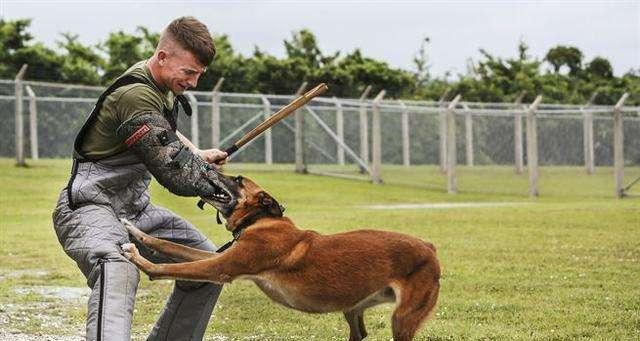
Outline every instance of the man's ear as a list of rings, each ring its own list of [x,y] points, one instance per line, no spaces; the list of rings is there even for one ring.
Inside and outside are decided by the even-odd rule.
[[[258,199],[260,204],[271,216],[275,216],[282,217],[283,211],[279,203],[272,197],[268,193],[264,192],[260,192],[258,195]]]
[[[166,60],[168,56],[167,52],[164,50],[162,49],[158,51],[157,56],[158,63],[162,66],[166,63]]]

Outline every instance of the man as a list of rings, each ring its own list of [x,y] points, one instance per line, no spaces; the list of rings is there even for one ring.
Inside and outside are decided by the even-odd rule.
[[[119,219],[127,218],[149,234],[193,247],[210,251],[215,250],[215,246],[192,225],[168,210],[150,203],[148,186],[152,175],[167,189],[176,195],[207,197],[228,191],[219,179],[214,163],[224,163],[227,154],[216,149],[200,150],[175,129],[179,101],[189,113],[188,103],[180,95],[186,90],[196,86],[199,78],[213,60],[215,48],[207,27],[193,17],[182,17],[171,22],[162,34],[154,54],[150,59],[133,65],[104,92],[76,138],[74,145],[74,165],[68,185],[61,193],[53,215],[54,228],[64,250],[77,264],[85,276],[92,291],[89,298],[86,331],[86,340],[129,340],[134,303],[139,277],[138,269],[121,255],[120,245],[130,240]],[[215,285],[191,282],[177,282],[148,340],[201,340],[221,288]],[[158,261],[170,261],[151,254]]]

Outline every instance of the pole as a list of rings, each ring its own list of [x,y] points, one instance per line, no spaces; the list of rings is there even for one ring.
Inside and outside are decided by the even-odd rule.
[[[402,146],[403,164],[406,168],[410,166],[410,132],[408,112],[407,108],[404,102],[400,101],[400,105],[402,109]]]
[[[624,93],[617,103],[614,108],[614,170],[615,192],[617,198],[622,198],[624,195],[624,142],[622,107],[629,95],[630,94]]]
[[[529,107],[527,111],[527,162],[530,182],[529,195],[535,197],[539,196],[538,185],[538,156],[537,133],[537,126],[535,112],[543,97],[539,95]]]
[[[344,142],[344,117],[342,105],[338,98],[334,96],[333,99],[335,103],[336,109],[336,132],[338,137],[341,142]],[[337,162],[340,166],[345,164],[345,157],[344,150],[338,142],[337,147]]]
[[[450,89],[447,89],[442,95],[439,100],[439,107],[443,109],[439,112],[439,155],[440,167],[442,172],[446,172],[446,166],[447,162],[446,158],[447,154],[447,147],[446,143],[447,133],[447,119],[445,107],[445,102],[447,97],[450,92]]]
[[[23,113],[23,84],[22,82],[27,69],[27,64],[23,64],[15,78],[15,143],[16,161],[16,165],[21,167],[26,166],[24,155],[24,138]]]
[[[359,120],[360,142],[360,158],[367,164],[369,163],[368,128],[368,123],[367,110],[365,100],[368,96],[373,86],[368,85],[363,92],[360,97],[359,101],[361,102],[359,114]],[[366,171],[361,167],[359,172],[363,173]]]
[[[196,148],[199,148],[199,133],[198,110],[198,103],[197,99],[193,93],[189,92],[186,94],[189,100],[192,109],[191,122],[191,141]]]
[[[220,77],[214,87],[212,91],[212,107],[211,130],[211,141],[212,148],[220,148],[220,89],[224,81],[224,77]]]
[[[264,132],[265,144],[265,162],[268,166],[273,164],[272,145],[272,138],[271,127]],[[266,96],[261,97],[263,104],[264,118],[271,116],[270,103]]]
[[[447,189],[448,193],[453,194],[457,193],[456,168],[457,157],[456,156],[456,135],[455,112],[456,107],[462,96],[458,94],[449,104],[446,111],[446,145],[447,149],[446,160]]]
[[[372,180],[374,184],[378,184],[382,183],[381,176],[381,126],[379,104],[382,99],[385,95],[386,91],[382,89],[378,94],[373,100],[372,121]]]
[[[29,131],[30,133],[31,158],[34,160],[39,160],[38,145],[38,138],[37,115],[37,110],[36,97],[35,93],[28,84],[25,88],[27,92],[29,99],[30,127]]]
[[[514,150],[515,168],[516,174],[522,174],[524,170],[523,147],[523,138],[522,119],[522,115],[521,110],[523,109],[521,104],[523,99],[527,92],[523,90],[519,95],[514,103],[514,107],[515,111],[514,116]]]
[[[305,125],[303,112],[299,110],[295,111],[295,129],[294,133],[295,165],[295,172],[303,174],[307,173],[307,166],[305,161],[304,148],[304,125]],[[296,97],[302,95],[306,89],[308,82],[303,82],[296,92]]]
[[[590,108],[599,92],[594,92],[585,106],[581,108],[583,115],[583,150],[585,166],[586,173],[590,175],[595,172],[594,157],[594,146],[593,123],[593,113],[584,109]]]
[[[465,130],[466,152],[466,162],[467,166],[474,166],[474,158],[473,135],[473,120],[470,109],[468,105],[464,104],[465,116]]]

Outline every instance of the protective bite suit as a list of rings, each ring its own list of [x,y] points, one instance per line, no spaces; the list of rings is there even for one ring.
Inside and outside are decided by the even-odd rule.
[[[165,162],[146,154],[154,151],[133,146],[147,138],[155,137],[157,132],[151,129],[140,137],[143,125],[157,129],[170,131],[163,134],[174,136],[178,100],[172,108],[153,114],[162,127],[158,128],[142,121],[139,126],[122,127],[123,134],[137,132],[136,138],[126,151],[100,158],[90,157],[81,151],[84,136],[99,117],[101,108],[106,98],[119,88],[127,86],[154,86],[149,80],[126,73],[103,93],[76,139],[74,146],[74,165],[68,185],[60,194],[53,216],[54,228],[64,250],[77,264],[87,279],[88,286],[92,289],[88,303],[88,312],[86,328],[86,340],[131,340],[130,330],[136,293],[139,280],[139,270],[121,255],[120,245],[131,241],[119,218],[127,218],[143,231],[151,235],[203,250],[215,251],[214,245],[192,225],[168,210],[151,204],[148,187],[151,179],[150,171],[155,175],[166,171],[149,161]],[[221,287],[213,284],[190,282],[177,282],[158,320],[147,340],[201,340],[220,291]],[[160,182],[173,192],[182,195],[197,196],[213,190],[210,183],[206,181],[206,175],[215,173],[205,162],[187,151],[182,151],[179,159],[171,166],[176,172],[177,184]],[[154,262],[170,262],[158,255],[139,245],[140,252]],[[167,144],[180,151],[184,146],[173,137]],[[180,188],[181,181],[189,188]],[[165,153],[169,158],[178,156]],[[128,137],[122,134],[122,141]],[[194,168],[183,172],[188,167]]]

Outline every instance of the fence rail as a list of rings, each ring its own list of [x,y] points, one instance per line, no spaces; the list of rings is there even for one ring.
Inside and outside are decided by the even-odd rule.
[[[555,104],[542,103],[539,95],[534,103],[484,103],[464,101],[459,95],[448,101],[426,101],[384,99],[384,90],[371,99],[368,89],[360,98],[319,97],[282,124],[276,126],[235,156],[239,162],[294,163],[296,171],[306,172],[310,164],[353,164],[373,183],[382,183],[381,164],[417,165],[438,164],[447,178],[447,190],[452,193],[457,192],[456,169],[458,162],[470,167],[486,164],[513,165],[517,174],[522,174],[526,163],[529,176],[529,194],[538,196],[538,165],[584,165],[586,172],[592,174],[597,164],[614,166],[615,193],[619,197],[625,196],[624,167],[640,166],[640,107],[624,105],[627,95],[623,96],[615,106]],[[0,80],[0,117],[5,122],[13,122],[14,130],[3,124],[0,139],[0,156],[15,156],[19,165],[25,165],[25,150],[30,150],[30,157],[70,157],[73,138],[104,87],[25,81],[20,74],[13,80]],[[187,93],[195,112],[190,119],[180,115],[180,130],[202,148],[220,147],[293,99],[297,96],[222,92],[222,78],[211,92],[195,91]],[[306,84],[297,91],[303,91]]]

